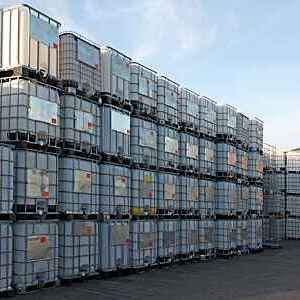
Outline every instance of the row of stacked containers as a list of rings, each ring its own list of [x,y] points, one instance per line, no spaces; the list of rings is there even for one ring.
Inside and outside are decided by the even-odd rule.
[[[280,240],[285,239],[300,239],[300,232],[299,234],[300,227],[300,150],[298,149],[283,152],[278,150],[274,146],[266,145],[265,155],[264,188],[264,215],[265,231],[270,233],[268,236],[266,233],[267,238]]]
[[[208,98],[181,87],[175,82],[136,62],[113,48],[98,46],[73,32],[59,34],[59,23],[29,6],[23,5],[0,10],[0,74],[1,78],[0,95],[1,179],[1,274],[1,291],[8,291],[13,287],[19,292],[57,283],[58,279],[68,279],[121,269],[136,268],[186,259],[213,257],[217,254],[226,256],[262,249],[262,157],[263,123],[257,119],[251,120],[228,105],[220,105]]]

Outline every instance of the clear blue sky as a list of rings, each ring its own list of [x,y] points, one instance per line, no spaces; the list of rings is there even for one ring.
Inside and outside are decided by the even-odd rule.
[[[63,25],[62,30],[74,30],[101,44],[110,45],[126,53],[130,56],[166,75],[184,86],[215,99],[219,102],[235,105],[239,110],[252,116],[257,116],[265,121],[265,141],[285,149],[300,146],[300,20],[299,16],[300,1],[294,0],[287,1],[277,0],[118,0],[85,0],[79,1],[63,0],[59,1],[49,0],[29,0],[27,2],[57,18]],[[16,1],[0,0],[1,5],[12,4]]]

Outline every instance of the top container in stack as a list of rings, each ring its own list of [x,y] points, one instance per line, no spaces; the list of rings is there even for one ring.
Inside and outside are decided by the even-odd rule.
[[[74,94],[89,99],[100,101],[101,85],[101,70],[100,47],[77,33],[69,32],[60,34],[59,53],[59,74],[65,88],[65,94]]]
[[[27,5],[19,5],[7,8],[3,8],[0,12],[1,35],[0,42],[0,57],[1,77],[23,76],[42,80],[52,85],[58,86],[58,53],[59,33],[60,23],[35,9]]]

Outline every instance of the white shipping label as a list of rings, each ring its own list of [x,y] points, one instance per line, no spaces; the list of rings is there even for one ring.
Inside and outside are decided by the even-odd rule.
[[[46,235],[37,235],[35,236],[29,236],[27,239],[27,256],[28,260],[39,260],[46,259],[50,258],[51,253],[51,249],[49,243],[49,237]]]
[[[215,159],[215,154],[214,150],[213,150],[209,148],[205,148],[205,159],[206,161],[213,162]]]
[[[78,130],[90,133],[92,134],[95,133],[96,129],[96,125],[95,118],[92,113],[77,110],[76,112],[75,110],[75,128]]]
[[[124,176],[115,176],[115,196],[128,196],[128,177]]]
[[[56,103],[45,100],[34,96],[30,96],[29,100],[28,117],[30,119],[34,120],[48,123],[52,125],[58,125],[58,107]]]
[[[150,174],[148,175],[144,175],[142,184],[140,186],[141,196],[144,198],[154,198],[154,175]]]
[[[169,153],[176,154],[178,154],[178,140],[171,138],[167,136],[165,138],[165,151]]]
[[[111,226],[111,240],[112,246],[121,245],[123,245],[129,242],[130,238],[129,229],[129,225],[127,224],[115,224]]]
[[[118,131],[118,132],[129,135],[130,133],[130,119],[129,115],[123,113],[117,112],[119,111],[112,110],[111,113],[111,124],[112,130]],[[108,132],[107,134],[109,134]]]
[[[59,32],[58,27],[53,24],[51,24],[45,20],[34,15],[31,15],[31,27],[30,25],[31,33],[31,37],[33,40],[42,42],[44,44],[49,46],[53,48],[58,48],[59,40]]]
[[[142,249],[150,249],[154,247],[155,245],[155,234],[153,233],[140,233],[139,242],[139,248]]]
[[[74,192],[77,193],[91,193],[92,189],[92,174],[93,173],[80,170],[75,170],[74,173],[75,178],[74,179],[75,184],[74,185]]]
[[[78,46],[78,60],[94,67],[99,68],[100,64],[100,50],[95,47],[79,39],[77,40]]]
[[[95,227],[93,222],[76,222],[78,223],[74,223],[74,229],[73,227],[74,233],[75,235],[82,236],[91,236],[95,234]]]
[[[158,148],[157,147],[157,134],[155,130],[153,130],[142,128],[144,129],[141,129],[140,141],[140,145],[143,146],[150,147],[154,149]]]
[[[198,146],[196,145],[187,143],[187,157],[195,159],[198,159]]]
[[[164,187],[164,196],[165,200],[176,200],[176,188],[175,184],[165,184]]]
[[[27,172],[27,196],[33,198],[49,198],[49,176],[46,170],[34,169],[28,169]]]

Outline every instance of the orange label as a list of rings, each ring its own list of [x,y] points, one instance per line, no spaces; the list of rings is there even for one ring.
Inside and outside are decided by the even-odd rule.
[[[42,197],[47,197],[48,199],[49,195],[49,192],[47,191],[43,191],[42,193]]]

